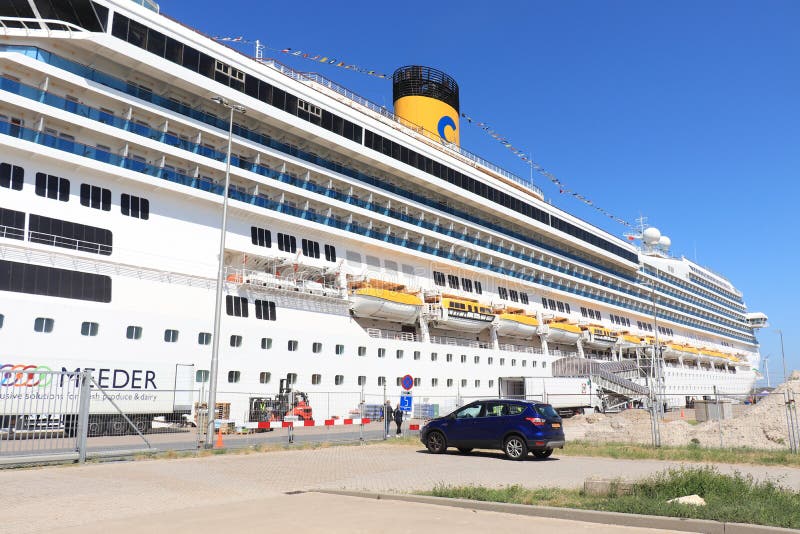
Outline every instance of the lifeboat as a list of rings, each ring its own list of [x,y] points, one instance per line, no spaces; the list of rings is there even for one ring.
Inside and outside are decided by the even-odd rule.
[[[431,322],[431,326],[442,329],[455,330],[464,332],[477,333],[486,329],[495,320],[496,316],[489,307],[470,300],[445,297],[439,302],[438,311],[438,316]]]
[[[642,338],[638,336],[631,334],[627,332],[620,332],[620,342],[624,348],[631,348],[640,346],[642,342]]]
[[[617,333],[603,327],[594,325],[589,325],[591,326],[582,327],[581,337],[585,346],[603,349],[607,349],[617,344],[619,338]]]
[[[498,323],[497,334],[501,336],[522,337],[529,338],[536,334],[540,322],[535,317],[519,313],[502,313],[498,315]]]
[[[548,323],[548,327],[547,341],[549,342],[574,345],[581,336],[581,331],[580,327],[572,323],[568,323],[566,319],[555,319]]]
[[[403,323],[415,323],[423,304],[422,300],[414,295],[397,291],[368,287],[353,290],[351,297],[352,302],[351,309],[353,315],[362,318],[381,319]]]

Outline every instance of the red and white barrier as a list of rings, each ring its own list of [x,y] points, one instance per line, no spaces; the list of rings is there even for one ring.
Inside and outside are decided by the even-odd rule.
[[[300,421],[277,421],[255,422],[246,422],[243,427],[250,429],[266,429],[307,427],[324,426],[357,425],[370,423],[371,419],[367,418],[361,419],[328,419],[321,421],[308,420]]]

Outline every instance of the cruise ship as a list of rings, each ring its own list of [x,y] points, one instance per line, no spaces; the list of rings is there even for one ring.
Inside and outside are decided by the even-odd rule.
[[[437,68],[402,66],[392,76],[394,111],[390,111],[317,74],[301,73],[271,59],[249,57],[162,14],[151,0],[7,0],[0,5],[0,340],[4,385],[28,385],[36,370],[176,368],[190,369],[189,380],[159,385],[208,391],[222,232],[225,228],[219,340],[218,400],[231,403],[231,419],[247,420],[247,398],[274,395],[282,378],[313,400],[320,393],[357,392],[366,400],[400,396],[402,376],[411,375],[415,399],[498,396],[502,377],[545,378],[592,374],[597,392],[612,402],[626,402],[658,389],[671,406],[683,405],[688,397],[714,393],[747,394],[758,377],[759,347],[754,331],[766,323],[765,314],[748,312],[741,293],[725,278],[687,259],[670,256],[670,241],[654,228],[643,228],[636,246],[546,202],[538,186],[460,147],[459,88],[455,80]],[[127,379],[121,385],[106,376],[108,388],[131,385]]]

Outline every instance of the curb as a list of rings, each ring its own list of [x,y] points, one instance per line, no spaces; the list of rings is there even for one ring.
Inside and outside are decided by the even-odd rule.
[[[339,490],[311,490],[317,493],[382,500],[390,500],[469,509],[536,517],[543,517],[602,524],[712,534],[761,534],[798,533],[795,529],[735,523],[728,523],[706,520],[645,515],[541,506],[490,502],[417,495],[379,493]]]

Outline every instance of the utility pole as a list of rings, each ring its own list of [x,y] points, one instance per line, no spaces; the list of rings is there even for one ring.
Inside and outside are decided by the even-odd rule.
[[[776,331],[780,336],[781,348],[781,352],[783,368],[783,382],[786,382],[787,378],[786,364],[785,359],[784,346],[782,330],[778,329]]]

